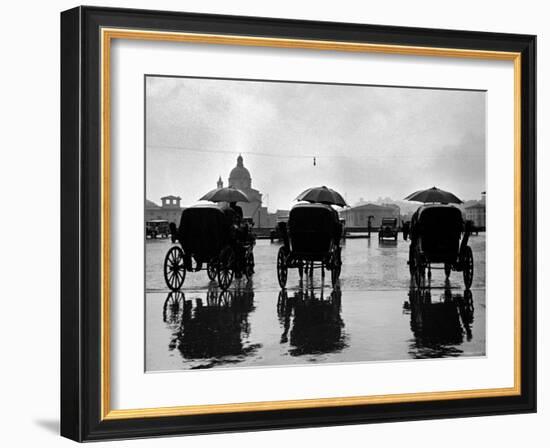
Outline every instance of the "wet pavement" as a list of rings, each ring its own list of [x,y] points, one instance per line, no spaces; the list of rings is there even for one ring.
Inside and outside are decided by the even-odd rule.
[[[378,361],[467,356],[483,356],[485,352],[485,234],[469,237],[474,256],[474,281],[471,289],[465,292],[462,273],[452,271],[449,282],[445,282],[443,270],[434,270],[431,282],[425,290],[420,291],[411,286],[407,263],[409,243],[401,239],[396,242],[379,242],[375,233],[372,239],[347,239],[342,248],[343,264],[339,287],[331,288],[329,274],[323,281],[319,270],[301,283],[296,269],[289,271],[286,291],[279,288],[276,271],[276,257],[280,244],[258,239],[254,252],[256,264],[253,279],[235,281],[227,292],[220,291],[215,282],[209,282],[206,272],[188,273],[181,291],[171,293],[165,285],[162,270],[163,259],[171,244],[168,240],[146,240],[146,371],[158,371],[221,367],[266,366],[301,364]]]

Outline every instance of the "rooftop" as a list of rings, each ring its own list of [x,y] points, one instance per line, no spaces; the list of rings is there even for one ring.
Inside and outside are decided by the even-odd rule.
[[[485,203],[480,201],[480,202],[466,206],[465,209],[481,208],[485,209],[486,207]]]
[[[161,200],[168,199],[174,199],[181,200],[181,197],[172,195],[168,195],[168,196],[161,197]]]

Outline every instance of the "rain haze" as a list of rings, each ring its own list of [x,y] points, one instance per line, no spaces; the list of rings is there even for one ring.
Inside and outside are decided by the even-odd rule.
[[[146,198],[157,202],[162,195],[179,195],[183,206],[195,204],[200,196],[215,187],[219,175],[226,184],[229,171],[235,166],[236,157],[241,153],[252,178],[252,187],[264,193],[264,205],[272,210],[289,208],[298,194],[308,187],[326,185],[342,193],[350,205],[364,199],[390,198],[400,200],[413,191],[434,186],[453,192],[463,200],[478,199],[485,188],[485,157],[486,101],[485,92],[473,91],[367,86],[147,76],[146,84]]]

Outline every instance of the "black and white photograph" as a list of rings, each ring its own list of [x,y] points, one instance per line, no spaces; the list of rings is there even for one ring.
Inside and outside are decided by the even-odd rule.
[[[486,356],[485,250],[486,246],[486,91],[388,86],[146,75],[145,80],[145,201],[144,224],[145,264],[145,370],[149,372],[207,369],[373,362]]]
[[[52,426],[40,409],[60,411],[59,434],[77,442],[167,437],[166,443],[179,443],[174,436],[209,435],[227,445],[260,444],[340,444],[355,440],[413,445],[463,444],[455,425],[477,442],[513,446],[541,436],[540,341],[539,287],[544,284],[540,261],[547,238],[536,234],[545,214],[539,206],[547,177],[536,150],[542,133],[537,131],[541,23],[522,20],[519,9],[477,7],[426,11],[398,0],[383,17],[380,4],[362,8],[333,5],[331,14],[294,4],[285,12],[223,6],[182,10],[79,6],[62,11],[54,45],[61,81],[51,90],[36,75],[30,83],[53,98],[36,121],[20,94],[10,110],[27,118],[10,141],[35,152],[7,150],[10,157],[23,157],[25,176],[13,171],[29,188],[5,189],[35,198],[39,208],[51,208],[48,180],[60,173],[58,249],[39,246],[46,270],[36,270],[41,285],[57,278],[61,308],[36,301],[42,331],[24,331],[19,314],[10,311],[8,334],[21,335],[8,344],[16,374],[43,365],[43,374],[61,378],[49,389],[47,376],[26,386],[11,408],[21,410],[19,402],[36,412],[35,426]],[[6,233],[20,257],[6,257],[17,272],[10,283],[21,289],[29,252],[23,236],[37,232]],[[60,144],[61,159],[49,155],[46,133]],[[60,253],[60,275],[52,276],[48,255]],[[15,418],[12,432],[28,434],[28,422]],[[47,405],[44,394],[54,396],[58,405]],[[45,53],[30,50],[19,53],[37,57]],[[15,230],[19,222],[9,217],[5,222]],[[49,35],[42,26],[36,44]],[[13,203],[28,210],[28,200]],[[54,100],[62,114],[55,120]],[[37,219],[21,222],[36,228]]]

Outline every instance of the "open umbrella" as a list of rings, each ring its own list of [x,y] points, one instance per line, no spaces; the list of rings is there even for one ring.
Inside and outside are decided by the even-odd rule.
[[[343,197],[337,192],[325,186],[317,187],[310,188],[306,190],[297,196],[296,200],[300,200],[318,203],[331,204],[343,207],[347,205]]]
[[[404,198],[405,200],[421,202],[426,203],[453,203],[460,204],[464,202],[452,193],[439,189],[434,186],[434,187],[424,190],[420,190],[413,193]]]
[[[230,187],[218,188],[214,189],[210,191],[201,197],[200,200],[205,200],[213,202],[249,202],[249,199],[246,194],[242,191],[236,188],[229,186]]]

